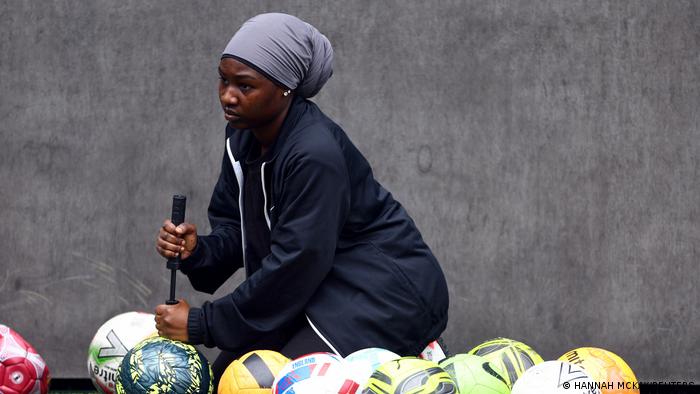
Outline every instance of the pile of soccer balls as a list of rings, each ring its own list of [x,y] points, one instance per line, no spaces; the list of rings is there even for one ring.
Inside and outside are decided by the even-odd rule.
[[[595,348],[579,348],[566,353],[558,360],[545,362],[533,349],[521,342],[503,338],[497,338],[479,345],[466,354],[458,354],[438,361],[412,357],[402,357],[387,350],[376,348],[363,349],[342,359],[330,353],[315,353],[293,360],[288,360],[279,353],[268,351],[250,352],[231,364],[224,373],[218,388],[219,394],[261,394],[265,393],[282,394],[395,394],[431,393],[436,394],[584,394],[638,393],[635,376],[624,361],[609,351]]]
[[[497,338],[478,345],[468,352],[448,357],[433,342],[420,357],[403,357],[388,350],[377,348],[362,349],[343,358],[331,353],[314,353],[292,360],[272,350],[253,350],[231,363],[225,371],[218,385],[218,394],[350,394],[423,393],[446,394],[579,394],[638,393],[634,374],[623,360],[609,351],[595,348],[579,348],[566,353],[557,360],[545,362],[537,352],[524,343],[506,338]],[[155,336],[154,315],[132,312],[112,318],[97,331],[89,350],[88,368],[96,387],[103,393],[211,393],[213,389],[211,369],[206,359],[192,346]],[[600,382],[615,383],[616,387],[602,387]]]
[[[232,362],[225,371],[218,385],[218,394],[385,394],[389,393],[406,394],[430,393],[437,394],[594,394],[639,393],[636,377],[627,364],[612,352],[597,348],[580,348],[569,351],[556,360],[544,362],[540,355],[524,343],[505,338],[497,338],[478,345],[468,352],[447,357],[434,342],[419,357],[403,357],[388,350],[377,348],[362,349],[343,358],[331,353],[314,353],[292,360],[272,350],[255,350]],[[192,393],[211,394],[213,390],[212,373],[209,363],[197,349],[190,345],[157,336],[153,314],[130,312],[115,316],[100,327],[90,344],[87,364],[89,373],[97,390],[103,393]],[[0,324],[0,394],[48,393],[49,371],[43,360],[30,344],[8,327]]]

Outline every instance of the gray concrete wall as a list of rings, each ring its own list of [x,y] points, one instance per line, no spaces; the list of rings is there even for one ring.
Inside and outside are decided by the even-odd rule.
[[[611,349],[628,361],[641,380],[678,379],[700,381],[699,295],[700,139],[698,116],[700,72],[700,4],[692,1],[542,1],[245,2],[241,1],[3,1],[0,10],[0,321],[15,328],[40,350],[57,377],[86,377],[87,346],[98,327],[111,316],[129,310],[150,310],[168,296],[168,273],[153,247],[158,227],[169,215],[172,194],[188,195],[188,219],[207,231],[206,206],[221,163],[224,121],[218,106],[216,69],[220,52],[243,20],[263,11],[288,11],[314,24],[331,39],[336,51],[335,75],[315,101],[344,128],[373,165],[378,179],[407,207],[443,265],[451,292],[451,320],[444,336],[453,352],[464,351],[489,338],[503,336],[523,340],[550,360],[579,345]],[[195,304],[207,300],[180,277],[178,293]],[[224,286],[231,290],[242,278],[239,273]]]

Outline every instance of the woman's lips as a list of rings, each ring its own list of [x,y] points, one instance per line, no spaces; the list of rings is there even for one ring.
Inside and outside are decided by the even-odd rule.
[[[230,111],[224,110],[225,119],[228,121],[233,121],[239,119],[240,117],[238,114],[232,111]]]

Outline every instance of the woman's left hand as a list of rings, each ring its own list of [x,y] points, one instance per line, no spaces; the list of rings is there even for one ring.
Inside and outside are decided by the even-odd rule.
[[[179,299],[177,304],[171,305],[162,304],[157,306],[155,310],[156,318],[155,316],[156,328],[160,336],[184,342],[188,342],[188,331],[187,326],[190,307],[188,303],[183,299]]]

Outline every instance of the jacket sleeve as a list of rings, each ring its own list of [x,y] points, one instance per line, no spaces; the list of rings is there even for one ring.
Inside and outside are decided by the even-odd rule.
[[[212,302],[207,302],[200,308],[191,308],[188,322],[190,341],[229,350],[235,350],[259,338],[262,334],[279,329],[302,314],[307,303],[331,269],[338,239],[350,206],[350,183],[343,155],[335,140],[325,134],[326,140],[315,136],[313,142],[305,141],[303,150],[289,155],[283,170],[284,182],[276,209],[280,209],[277,221],[271,232],[271,253],[262,260],[261,268],[244,281],[233,293]]]
[[[208,236],[198,236],[197,245],[190,257],[182,261],[181,268],[182,272],[187,275],[193,287],[197,290],[212,294],[243,264],[239,206],[237,198],[239,187],[228,155],[224,153],[221,171],[210,201],[208,212],[210,223],[212,230]]]

